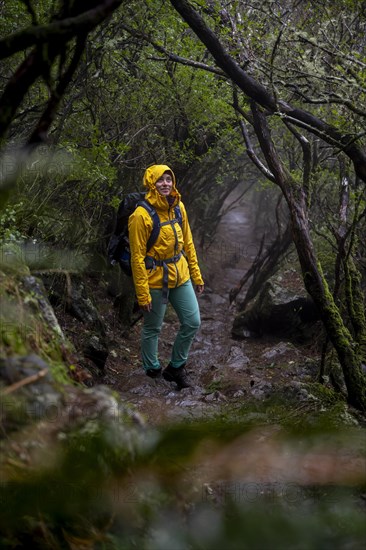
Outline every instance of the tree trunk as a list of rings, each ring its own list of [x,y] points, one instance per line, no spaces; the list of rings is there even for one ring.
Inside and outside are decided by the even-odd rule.
[[[362,355],[359,347],[344,324],[338,308],[334,301],[333,296],[323,275],[321,267],[316,258],[313,248],[306,216],[304,211],[296,202],[288,203],[290,209],[294,241],[300,262],[305,286],[310,295],[317,306],[328,336],[337,353],[342,369],[348,393],[348,400],[350,404],[361,410],[366,410],[366,378],[362,371]]]
[[[253,101],[252,108],[254,127],[261,149],[277,184],[281,189],[289,206],[293,238],[299,259],[305,286],[317,307],[328,336],[336,351],[341,365],[348,393],[348,400],[350,404],[361,410],[366,410],[366,378],[362,370],[362,356],[360,348],[345,325],[323,274],[322,269],[314,250],[309,228],[305,192],[303,187],[294,180],[281,161],[274,145],[265,115]]]

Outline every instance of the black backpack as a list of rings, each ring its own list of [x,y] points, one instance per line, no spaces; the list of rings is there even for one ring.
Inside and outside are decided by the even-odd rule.
[[[128,230],[128,221],[130,216],[138,206],[144,207],[151,216],[153,223],[153,228],[151,233],[147,242],[146,251],[150,250],[155,243],[159,235],[161,225],[168,223],[173,223],[177,221],[182,226],[182,217],[179,205],[174,207],[175,216],[174,220],[161,224],[158,214],[151,204],[146,200],[144,192],[131,192],[121,202],[118,209],[116,222],[114,232],[109,241],[107,253],[111,265],[119,264],[124,273],[130,276],[132,275],[130,250]]]

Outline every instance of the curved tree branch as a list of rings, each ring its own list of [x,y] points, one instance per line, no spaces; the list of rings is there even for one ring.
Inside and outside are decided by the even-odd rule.
[[[70,83],[73,76],[76,70],[84,49],[87,35],[80,35],[77,41],[73,57],[67,69],[60,79],[56,88],[50,98],[46,108],[38,122],[37,126],[28,140],[28,145],[34,145],[44,141],[48,130],[54,119],[58,107],[67,87]]]
[[[130,35],[141,39],[152,46],[155,50],[165,56],[161,59],[154,58],[154,61],[161,61],[166,62],[167,59],[185,66],[190,66],[196,69],[201,69],[210,72],[219,76],[227,78],[226,73],[220,70],[213,66],[208,65],[204,63],[183,57],[173,53],[169,51],[161,45],[152,40],[151,37],[141,32],[136,30],[129,26],[124,24],[120,24],[120,27],[130,34]]]
[[[310,132],[320,137],[325,141],[340,148],[353,162],[355,171],[359,178],[366,182],[366,153],[354,141],[354,136],[340,132],[337,128],[328,124],[323,120],[308,112],[282,101],[276,102],[274,97],[263,85],[253,78],[239,66],[235,60],[225,49],[216,35],[208,26],[203,19],[186,0],[170,0],[173,6],[205,45],[215,60],[217,64],[248,97],[273,113],[277,111],[290,118],[292,123],[302,127],[306,125]]]
[[[42,73],[46,72],[48,65],[41,51],[35,48],[26,58],[21,64],[9,80],[0,99],[0,140],[4,136],[28,90]],[[49,52],[49,61],[53,60],[57,53],[52,54],[51,60],[51,52]]]
[[[254,164],[267,179],[275,183],[276,181],[273,175],[267,167],[263,163],[254,151],[247,128],[244,121],[238,116],[238,120],[246,148],[246,151],[248,156]],[[236,91],[234,88],[233,99],[233,106],[236,112],[242,115],[244,119],[249,119],[248,118],[238,104],[238,100]]]
[[[64,76],[60,78],[55,90],[52,95],[47,108],[38,124],[38,129],[31,137],[29,143],[37,143],[45,128],[50,126],[59,103],[80,59],[88,33],[104,20],[126,0],[90,0],[88,8],[85,2],[75,2],[68,11],[61,13],[58,20],[43,26],[33,26],[12,35],[0,41],[0,57],[6,57],[22,49],[35,45],[7,83],[0,100],[0,140],[4,137],[13,119],[27,92],[38,78],[42,76],[46,79],[55,60],[66,52],[68,44],[77,34],[77,59],[74,58]]]
[[[0,40],[0,60],[8,57],[19,51],[24,50],[35,45],[40,45],[55,40],[60,40],[67,41],[74,36],[80,33],[89,32],[101,22],[117,8],[122,4],[124,0],[105,0],[100,2],[97,6],[74,17],[70,17],[60,20],[55,21],[49,24],[40,26],[32,26],[17,32]]]

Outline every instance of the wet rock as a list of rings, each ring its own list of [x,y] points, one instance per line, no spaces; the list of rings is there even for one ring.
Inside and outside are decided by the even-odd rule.
[[[255,332],[253,332],[244,328],[243,329],[238,331],[238,334],[236,334],[236,337],[239,337],[243,339],[248,338],[253,338],[258,337],[258,334]]]
[[[183,400],[179,402],[178,401],[178,405],[184,407],[190,407],[197,406],[197,404],[198,404],[196,400],[186,399],[187,400]]]
[[[237,398],[245,396],[245,392],[243,390],[240,390],[236,391],[233,395],[234,398]]]
[[[227,399],[225,395],[220,392],[216,390],[216,391],[205,396],[204,400],[209,402],[214,401],[226,401]]]
[[[249,305],[247,309],[236,316],[233,323],[232,332],[232,337],[240,339],[246,337],[248,332],[260,336],[265,334],[278,336],[301,341],[306,341],[314,335],[314,327],[316,323],[320,318],[316,307],[311,298],[304,294],[300,295],[280,286],[276,280],[272,277],[264,286],[257,299]]]
[[[149,397],[153,398],[160,394],[164,393],[166,391],[164,386],[157,383],[156,380],[150,379],[145,383],[140,385],[133,388],[129,390],[131,394],[140,395],[145,397]]]
[[[355,417],[350,412],[347,408],[347,404],[344,404],[344,409],[339,414],[339,418],[342,424],[342,425],[349,426],[355,426],[357,427],[361,425]]]
[[[269,382],[256,378],[252,378],[250,382],[250,394],[257,399],[266,398],[273,394],[273,384]]]
[[[250,361],[248,357],[246,356],[241,348],[237,346],[233,346],[230,350],[227,360],[227,363],[232,369],[239,370],[249,363]]]
[[[268,359],[272,359],[285,354],[288,352],[294,353],[298,354],[299,353],[297,349],[291,344],[287,342],[281,342],[277,344],[277,345],[270,349],[265,351],[262,355],[263,358]]]
[[[24,356],[17,356],[0,359],[0,378],[6,386],[14,385],[18,383],[27,382],[26,384],[17,387],[13,392],[3,395],[2,400],[1,415],[3,424],[9,431],[21,424],[40,420],[44,418],[52,421],[57,417],[59,407],[61,400],[61,396],[58,391],[48,364],[38,356],[34,354]]]
[[[317,397],[310,393],[305,384],[296,380],[292,380],[288,385],[283,387],[283,393],[286,397],[291,398],[296,398],[296,400],[303,402],[309,401],[318,402],[319,400]]]
[[[106,342],[104,338],[95,334],[93,334],[88,336],[84,344],[82,352],[84,356],[92,361],[98,368],[103,369],[109,354],[109,350]]]
[[[27,303],[31,304],[34,303],[41,314],[45,323],[63,340],[65,339],[64,335],[48,298],[46,289],[41,279],[39,279],[33,276],[25,276],[22,281],[25,290],[30,294],[30,298]]]
[[[45,286],[48,292],[50,302],[54,306],[62,306],[68,313],[100,334],[105,335],[105,329],[104,324],[94,303],[92,298],[88,293],[86,288],[80,276],[73,274],[42,274],[42,278]]]
[[[119,422],[126,417],[131,418],[136,424],[143,425],[145,424],[142,416],[127,404],[116,398],[113,392],[113,390],[103,385],[99,385],[91,389],[79,389],[70,391],[65,401],[64,408],[64,415],[72,422],[78,421],[85,422],[86,420],[111,421]]]
[[[49,298],[55,308],[60,306],[71,315],[83,323],[87,331],[82,348],[82,352],[85,358],[93,362],[96,367],[100,369],[104,368],[109,352],[108,346],[106,340],[106,332],[104,323],[92,298],[88,292],[84,283],[79,275],[59,273],[53,274],[43,274],[43,280],[48,292]]]

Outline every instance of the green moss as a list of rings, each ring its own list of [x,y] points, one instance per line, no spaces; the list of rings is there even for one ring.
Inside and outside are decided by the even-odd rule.
[[[212,393],[216,391],[223,390],[225,387],[225,382],[222,376],[219,379],[213,380],[207,385],[205,389],[206,393]]]
[[[73,350],[72,344],[54,327],[46,321],[37,299],[32,293],[27,291],[21,283],[19,276],[10,276],[1,271],[0,276],[0,355],[5,357],[35,354],[39,356],[49,365],[55,380],[61,385],[70,384],[71,380],[68,375],[67,358],[72,356]]]
[[[331,406],[335,404],[340,402],[344,404],[344,400],[342,396],[337,392],[333,389],[329,387],[319,383],[314,382],[306,385],[310,393],[319,399],[324,406]]]
[[[55,381],[57,385],[59,390],[61,391],[63,386],[76,385],[76,383],[71,379],[69,375],[71,371],[70,367],[66,366],[65,363],[57,362],[52,362],[48,361],[52,375],[53,380]]]

